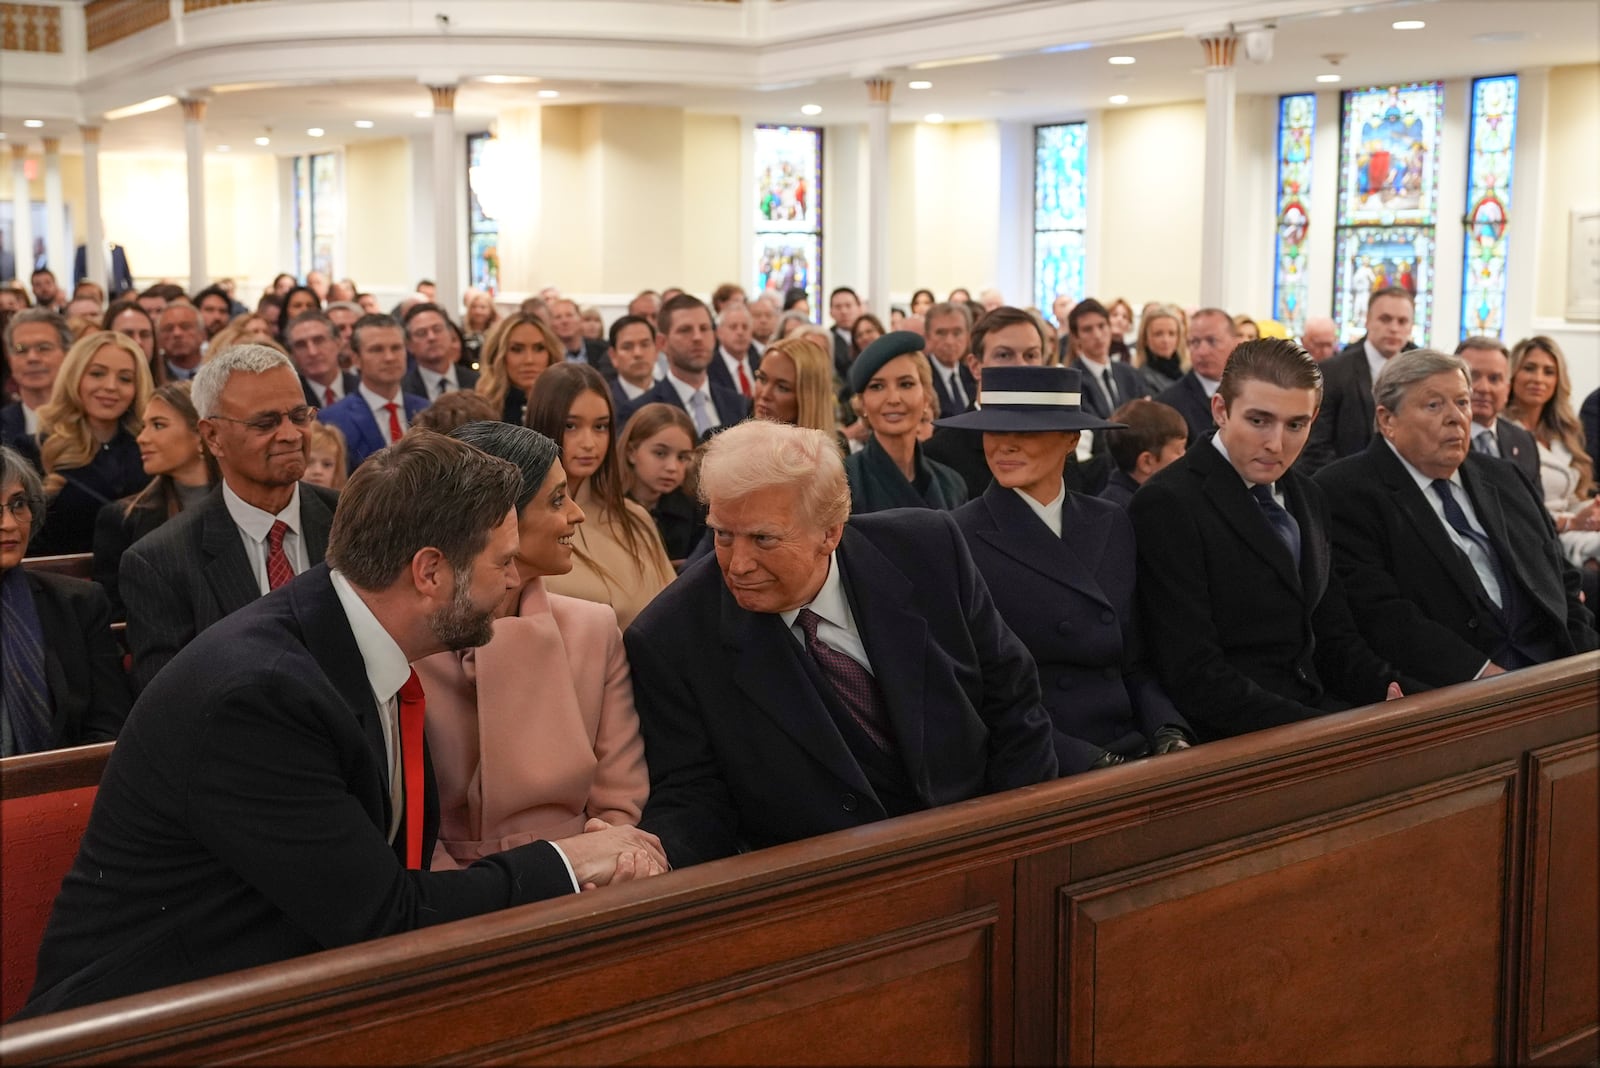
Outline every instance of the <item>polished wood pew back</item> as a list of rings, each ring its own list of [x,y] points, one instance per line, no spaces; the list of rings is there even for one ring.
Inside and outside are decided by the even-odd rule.
[[[93,555],[88,553],[46,556],[24,557],[23,565],[26,569],[63,575],[88,581],[93,579]]]
[[[0,1028],[0,1058],[10,1065],[51,1060],[321,1063],[1074,1063],[1587,1063],[1597,1055],[1597,653],[1580,658],[709,864],[643,882],[531,906]]]

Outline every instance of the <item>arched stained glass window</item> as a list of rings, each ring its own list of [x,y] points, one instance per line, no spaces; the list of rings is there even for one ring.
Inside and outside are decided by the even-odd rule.
[[[822,226],[821,197],[822,175],[822,132],[820,128],[789,126],[758,126],[755,131],[755,186],[753,201],[755,223],[754,282],[756,293],[771,287],[783,292],[795,287],[805,290],[814,321],[825,309],[822,300]]]
[[[1426,346],[1432,310],[1439,151],[1444,97],[1442,82],[1355,90],[1344,93],[1335,270],[1334,313],[1343,341],[1353,341],[1363,334],[1367,300],[1374,290],[1394,285],[1409,289],[1417,297],[1413,341]]]
[[[1315,125],[1316,99],[1315,94],[1297,94],[1280,97],[1277,168],[1277,215],[1273,318],[1285,325],[1291,336],[1300,336],[1305,323],[1308,286],[1307,243],[1310,214],[1312,139]]]
[[[1461,334],[1501,336],[1505,325],[1507,230],[1510,210],[1515,143],[1518,82],[1516,75],[1475,78],[1472,90],[1471,143],[1469,157],[1464,249]]]
[[[1065,294],[1076,301],[1084,297],[1085,237],[1087,222],[1086,168],[1087,164],[1087,123],[1078,122],[1035,127],[1034,218],[1034,305],[1048,311],[1057,295]]]

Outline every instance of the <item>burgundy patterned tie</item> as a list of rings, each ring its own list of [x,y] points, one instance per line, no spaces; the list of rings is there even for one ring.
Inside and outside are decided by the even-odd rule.
[[[890,727],[883,696],[873,675],[849,655],[834,649],[819,638],[817,630],[823,618],[809,609],[801,609],[796,619],[805,635],[807,649],[825,677],[830,682],[858,725],[881,750],[891,753]]]
[[[275,590],[286,584],[294,577],[294,572],[288,560],[283,547],[283,539],[289,528],[284,520],[276,520],[270,530],[267,538],[268,548],[266,567],[269,589]]]

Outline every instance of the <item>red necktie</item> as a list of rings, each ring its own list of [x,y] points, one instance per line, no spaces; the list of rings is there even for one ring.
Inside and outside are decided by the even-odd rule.
[[[743,360],[737,364],[739,379],[739,387],[742,394],[748,398],[752,396],[752,389],[750,380],[745,370]]]
[[[383,406],[388,413],[389,421],[389,445],[399,441],[402,435],[402,431],[398,414],[398,405],[392,401]]]
[[[423,761],[425,694],[414,669],[398,693],[401,745],[406,814],[406,867],[416,870],[422,869],[423,807],[425,788],[423,781]]]
[[[325,406],[332,406],[336,401],[334,393],[330,388],[325,387]]]
[[[294,572],[288,560],[283,547],[283,540],[289,526],[282,520],[276,520],[270,530],[267,538],[268,548],[266,567],[269,590],[276,590],[290,581],[294,576]]]

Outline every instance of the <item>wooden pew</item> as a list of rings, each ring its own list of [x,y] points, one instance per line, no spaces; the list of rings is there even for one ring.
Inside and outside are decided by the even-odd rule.
[[[92,566],[93,558],[91,553],[24,557],[23,566],[28,569],[58,574],[85,580],[93,580]]]
[[[38,947],[57,892],[74,859],[112,743],[0,759],[0,839],[5,843],[0,859],[0,1017],[5,1020],[22,1007],[33,984]]]
[[[407,934],[0,1028],[0,1060],[333,1063],[507,1062],[814,1063],[1589,1063],[1597,1056],[1597,765],[1599,653],[672,873],[664,877]]]

